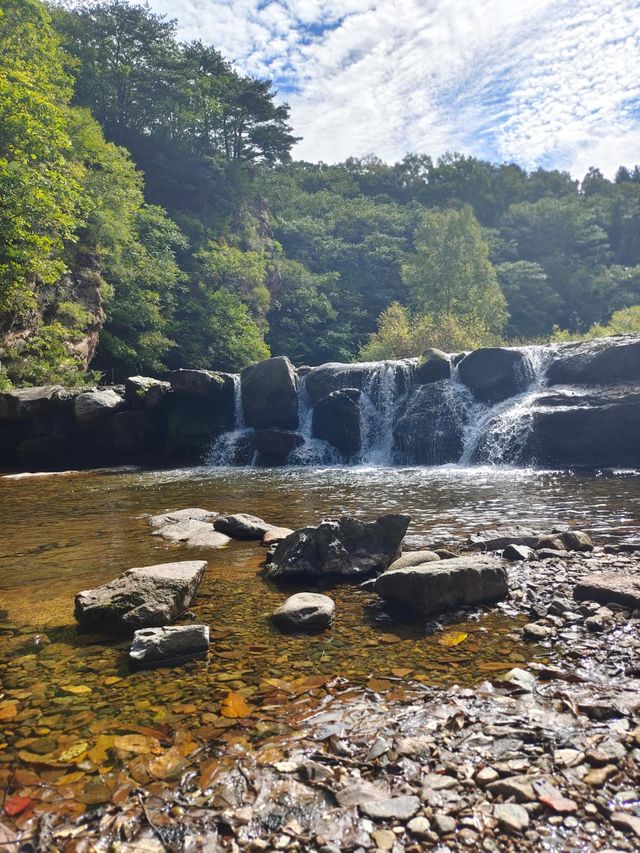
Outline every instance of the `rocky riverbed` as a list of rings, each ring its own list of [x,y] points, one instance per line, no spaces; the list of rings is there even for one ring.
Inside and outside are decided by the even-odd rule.
[[[618,553],[611,547],[590,552],[566,552],[549,558],[508,563],[510,597],[494,605],[459,611],[425,624],[423,630],[436,632],[442,645],[464,650],[468,634],[459,628],[494,611],[511,620],[515,639],[531,643],[533,662],[514,667],[500,662],[482,669],[475,686],[438,689],[420,683],[411,668],[399,666],[359,688],[338,676],[269,677],[265,672],[258,691],[229,690],[221,706],[203,715],[172,700],[183,725],[129,726],[127,734],[113,734],[106,719],[93,722],[91,742],[71,743],[51,758],[45,716],[35,714],[32,738],[22,738],[19,766],[0,771],[6,795],[0,843],[38,850],[327,850],[423,850],[636,850],[640,841],[640,634],[640,612],[621,605],[573,599],[582,577],[606,570],[626,586],[640,575],[640,552]],[[8,732],[21,716],[25,695],[5,671],[0,713]],[[378,618],[384,618],[384,605],[369,591]],[[89,785],[84,777],[91,767],[100,768]]]

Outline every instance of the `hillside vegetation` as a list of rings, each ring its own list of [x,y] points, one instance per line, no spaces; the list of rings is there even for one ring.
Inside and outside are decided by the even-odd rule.
[[[613,181],[592,168],[581,182],[562,172],[539,169],[529,173],[514,164],[497,165],[452,153],[438,159],[413,154],[390,166],[375,158],[351,159],[337,165],[291,161],[295,141],[287,106],[279,101],[270,82],[242,75],[211,45],[177,40],[175,24],[143,7],[115,0],[69,8],[33,0],[0,1],[0,385],[118,380],[131,373],[158,375],[178,366],[235,370],[270,354],[286,354],[297,363],[417,355],[427,346],[456,349],[494,343],[640,330],[640,297],[640,170],[621,167]]]

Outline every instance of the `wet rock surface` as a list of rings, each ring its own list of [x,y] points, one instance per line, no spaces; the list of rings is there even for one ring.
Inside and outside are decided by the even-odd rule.
[[[108,584],[78,593],[75,599],[75,616],[81,626],[88,629],[121,632],[133,631],[140,628],[164,626],[185,611],[194,597],[207,564],[205,561],[183,561],[130,569]]]
[[[304,576],[326,576],[351,577],[364,576],[383,571],[399,556],[402,542],[410,521],[409,516],[399,514],[383,516],[372,522],[363,522],[356,518],[344,517],[334,521],[326,521],[315,527],[302,528],[279,543],[265,568],[265,576],[271,579]]]
[[[257,429],[265,429],[276,428],[286,430],[296,430],[299,424],[297,390],[297,382],[294,368],[288,358],[279,356],[258,363],[245,368],[241,373],[243,411],[246,424]]]
[[[325,595],[314,593],[306,593],[302,592],[289,597],[272,615],[272,621],[282,631],[294,632],[313,633],[329,627],[334,617],[335,605],[332,599]]]
[[[159,666],[173,666],[199,656],[207,655],[209,647],[209,627],[202,625],[190,625],[188,626],[172,626],[137,630],[134,634],[129,654],[130,665],[135,668],[147,668]]]
[[[216,530],[232,538],[242,540],[262,540],[265,535],[272,527],[262,519],[253,515],[242,513],[228,515],[220,515],[213,521],[215,530]]]

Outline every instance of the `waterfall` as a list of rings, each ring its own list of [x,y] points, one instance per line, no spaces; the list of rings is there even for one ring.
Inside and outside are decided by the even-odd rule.
[[[394,443],[393,428],[397,417],[408,394],[410,375],[414,365],[408,361],[386,361],[369,364],[370,370],[363,384],[360,400],[361,416],[361,433],[362,445],[360,460],[362,464],[373,465],[393,465]]]
[[[519,463],[527,446],[533,429],[535,404],[546,384],[546,371],[555,351],[550,347],[530,346],[520,349],[525,358],[520,377],[521,383],[528,383],[524,392],[491,406],[478,402],[460,380],[456,369],[451,377],[459,416],[464,417],[463,434],[463,450],[458,463],[465,465],[481,462],[494,465]]]
[[[312,428],[313,418],[313,405],[304,381],[298,380],[297,390],[298,394],[299,430],[305,443],[291,452],[289,459],[290,464],[304,466],[334,465],[340,463],[340,453],[326,441],[314,437]]]
[[[215,440],[207,456],[207,464],[217,466],[250,464],[253,453],[250,449],[249,436],[253,433],[252,429],[246,427],[242,402],[241,385],[241,379],[239,375],[233,375],[234,423],[233,430],[224,433]]]

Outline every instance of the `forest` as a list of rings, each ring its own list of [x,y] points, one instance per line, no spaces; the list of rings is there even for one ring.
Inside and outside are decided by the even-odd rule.
[[[243,75],[210,44],[179,41],[175,23],[142,6],[115,0],[100,3],[46,4],[37,0],[0,0],[0,383],[0,388],[58,382],[71,385],[118,381],[134,373],[157,376],[180,366],[234,371],[270,355],[287,354],[296,365],[415,356],[432,346],[451,351],[506,342],[533,342],[640,330],[640,167],[622,166],[612,180],[593,167],[580,181],[565,172],[491,163],[461,154],[410,154],[393,165],[372,157],[331,165],[292,160],[296,139],[289,111],[270,82]]]

